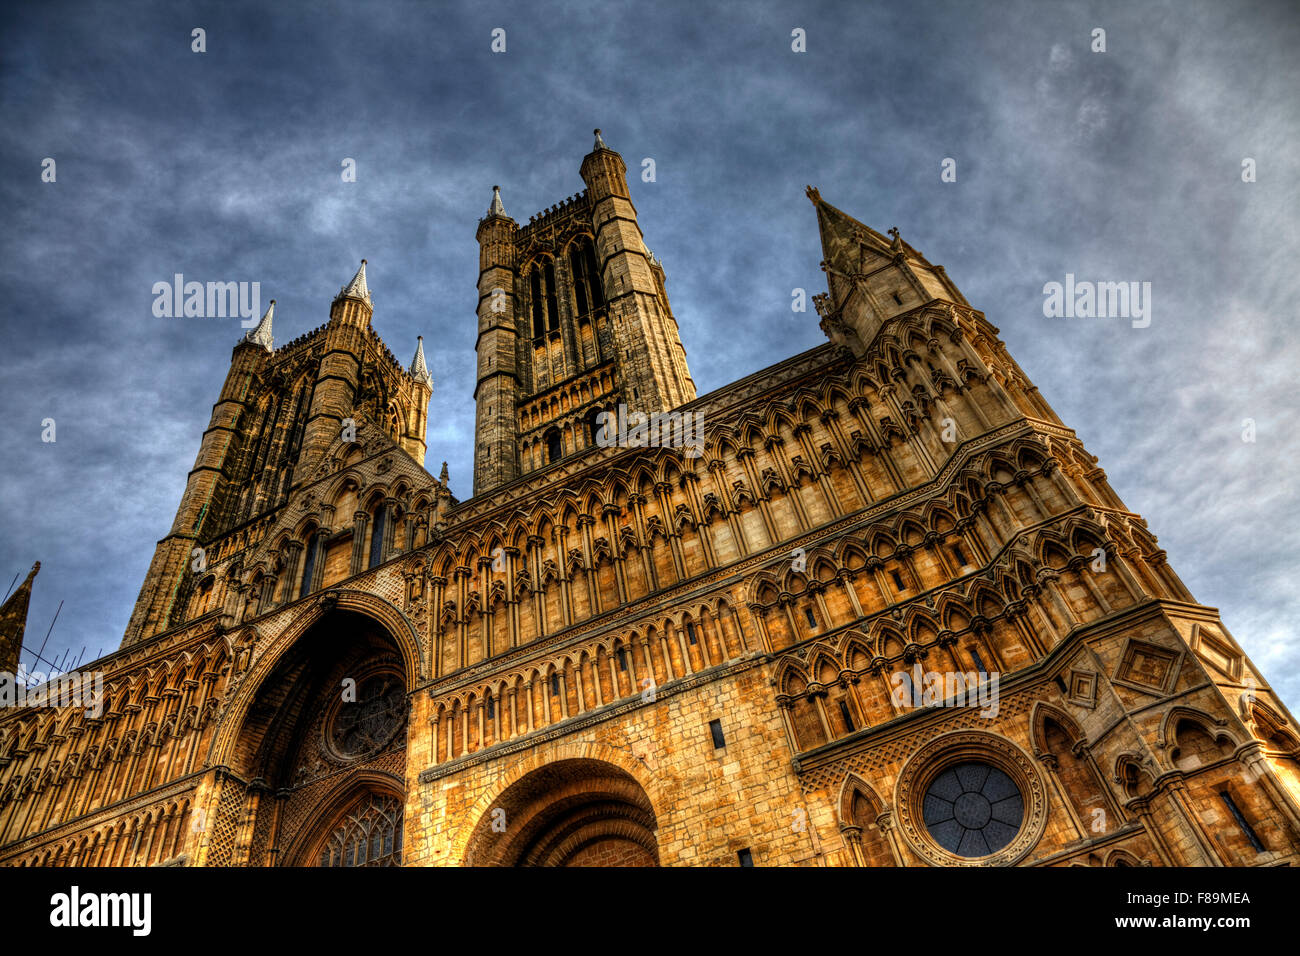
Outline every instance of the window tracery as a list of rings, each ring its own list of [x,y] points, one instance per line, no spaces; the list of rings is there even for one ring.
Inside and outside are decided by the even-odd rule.
[[[968,761],[953,766],[940,773],[926,789],[923,806],[924,822],[932,838],[947,851],[966,857],[983,857],[999,851],[1012,841],[1018,832],[1024,817],[1024,800],[1014,781],[1003,771],[987,763]]]
[[[349,810],[328,837],[320,852],[318,865],[324,867],[360,867],[399,866],[401,862],[402,842],[402,804],[396,796],[372,793],[366,796]]]
[[[328,724],[327,739],[330,747],[338,756],[349,759],[375,753],[389,743],[400,727],[405,715],[405,694],[401,681],[394,675],[385,673],[368,678],[359,685],[356,701],[345,701],[336,708]]]

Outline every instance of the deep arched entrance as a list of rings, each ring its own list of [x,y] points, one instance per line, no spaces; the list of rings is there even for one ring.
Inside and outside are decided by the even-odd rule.
[[[472,866],[658,866],[657,822],[651,801],[639,783],[625,771],[604,761],[589,759],[564,759],[532,771],[505,790],[478,822],[468,844],[465,863]]]
[[[296,640],[258,687],[237,734],[228,776],[223,780],[210,861],[217,865],[373,866],[401,864],[408,684],[404,660],[396,641],[379,621],[356,611],[335,609],[327,613]],[[222,825],[232,817],[239,820],[239,834],[228,834]]]

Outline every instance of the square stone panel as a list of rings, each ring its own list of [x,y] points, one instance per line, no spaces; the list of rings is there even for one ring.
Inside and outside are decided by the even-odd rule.
[[[1181,654],[1171,649],[1139,640],[1130,639],[1126,645],[1114,678],[1116,682],[1138,689],[1150,692],[1167,693],[1171,690],[1177,675]]]

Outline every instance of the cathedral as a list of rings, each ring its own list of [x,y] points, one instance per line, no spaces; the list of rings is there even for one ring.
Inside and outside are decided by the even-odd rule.
[[[1270,866],[1300,863],[1300,729],[1217,615],[1187,591],[1150,532],[949,277],[893,229],[882,235],[807,189],[822,244],[826,291],[812,298],[827,343],[697,396],[659,262],[646,246],[621,156],[597,135],[580,168],[583,190],[518,223],[496,188],[475,235],[479,246],[473,495],[462,502],[424,464],[432,381],[421,340],[404,366],[374,331],[366,261],[336,294],[324,325],[277,346],[272,336],[275,303],[236,346],[171,527],[158,543],[119,649],[86,667],[103,675],[99,706],[44,700],[0,709],[0,863],[9,866]],[[0,671],[16,672],[34,571],[0,610]]]

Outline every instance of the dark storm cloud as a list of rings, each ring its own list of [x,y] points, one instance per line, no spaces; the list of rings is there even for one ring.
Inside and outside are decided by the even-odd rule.
[[[1300,607],[1293,555],[1297,552],[1292,314],[1296,293],[1297,21],[1285,4],[777,4],[359,5],[158,5],[8,6],[0,42],[0,194],[4,201],[4,399],[0,566],[11,575],[41,558],[27,641],[36,644],[63,599],[52,650],[117,645],[157,539],[166,533],[239,333],[238,319],[155,319],[151,287],[179,272],[194,280],[260,281],[262,304],[275,297],[277,345],[324,323],[331,297],[367,257],[378,331],[403,362],[423,333],[435,382],[427,464],[448,460],[455,493],[470,495],[476,247],[472,235],[496,182],[517,221],[576,192],[594,125],[624,156],[648,246],[663,260],[695,381],[703,393],[823,341],[814,313],[791,312],[791,289],[824,290],[815,224],[803,185],[880,230],[896,224],[1000,328],[1012,354],[1101,463],[1126,505],[1147,518],[1196,598],[1222,609],[1224,621],[1290,702],[1300,699],[1300,650],[1290,625]],[[1042,286],[1069,273],[1088,280],[1152,282],[1153,321],[1045,319]],[[40,183],[40,161],[57,159],[58,183]],[[492,28],[507,29],[507,53],[489,52]],[[207,30],[207,53],[190,52],[191,28]],[[792,28],[807,30],[808,53],[790,52]],[[1241,183],[1240,162],[1257,159],[1259,182]],[[1090,31],[1107,29],[1107,53],[1090,52]],[[958,182],[939,182],[944,157],[957,160]],[[56,419],[57,443],[40,442],[40,422]],[[342,159],[356,159],[358,182],[341,182]],[[1257,421],[1258,442],[1240,441],[1244,418]],[[641,182],[642,159],[655,160],[656,182]]]

